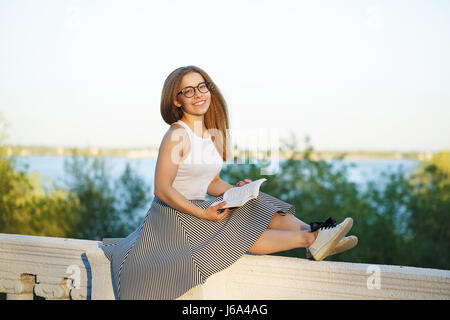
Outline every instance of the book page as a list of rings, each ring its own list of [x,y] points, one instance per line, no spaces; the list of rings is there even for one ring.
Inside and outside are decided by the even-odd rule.
[[[215,202],[209,206],[213,206],[224,201],[228,202],[223,208],[240,206],[244,204],[248,200],[253,199],[251,198],[256,198],[259,192],[259,188],[262,183],[268,179],[263,178],[252,182],[241,187],[234,187],[230,189],[225,192],[222,201]]]
[[[235,187],[228,190],[227,191],[224,195],[223,200],[226,201],[230,201],[244,198],[254,194],[255,188],[256,190],[259,186],[254,183],[257,181],[255,181],[240,187]]]

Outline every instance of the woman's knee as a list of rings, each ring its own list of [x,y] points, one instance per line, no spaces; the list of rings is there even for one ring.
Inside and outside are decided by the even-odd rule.
[[[277,223],[278,220],[283,217],[283,216],[280,211],[278,211],[274,213],[271,219],[267,228],[268,229],[274,229],[272,228],[276,227]]]

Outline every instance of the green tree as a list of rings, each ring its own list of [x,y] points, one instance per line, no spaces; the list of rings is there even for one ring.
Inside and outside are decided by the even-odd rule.
[[[450,269],[450,178],[450,174],[447,170],[449,164],[446,162],[439,166],[439,159],[442,159],[439,153],[437,159],[433,159],[428,163],[424,163],[410,179],[405,184],[405,188],[409,195],[407,205],[410,215],[407,224],[408,228],[408,232],[406,240],[408,245],[408,256],[412,264],[427,267]]]
[[[7,146],[5,143],[6,135],[6,122],[0,114],[0,232],[5,233],[47,236],[64,237],[70,232],[73,219],[73,209],[78,206],[78,199],[68,192],[63,190],[53,189],[47,190],[43,188],[41,180],[37,174],[30,174],[26,172],[27,167],[19,167],[14,156],[8,155]]]
[[[103,157],[79,156],[74,149],[70,158],[65,161],[64,166],[66,175],[65,184],[69,186],[70,192],[76,195],[80,204],[76,209],[74,227],[72,236],[76,238],[94,239],[98,240],[108,237],[124,237],[137,227],[142,218],[142,214],[152,199],[150,186],[140,177],[136,174],[128,164],[120,177],[116,181],[111,175],[111,168],[107,167]]]
[[[449,151],[445,151],[439,152],[432,157],[428,164],[433,165],[434,165],[442,171],[448,174],[450,174],[450,149]]]

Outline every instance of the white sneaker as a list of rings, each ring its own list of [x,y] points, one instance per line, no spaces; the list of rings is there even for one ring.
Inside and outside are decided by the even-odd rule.
[[[358,238],[356,236],[352,235],[350,236],[344,236],[338,243],[334,248],[329,251],[328,256],[335,255],[351,249],[355,247],[356,246],[358,242]],[[314,260],[314,259],[310,252],[308,248],[306,248],[306,258],[310,260]]]
[[[314,260],[319,261],[323,260],[325,257],[329,256],[331,251],[335,249],[335,247],[344,236],[348,233],[351,228],[353,224],[353,218],[347,218],[342,222],[333,226],[329,226],[321,227],[318,231],[317,237],[316,238],[312,245],[308,248],[314,259]]]

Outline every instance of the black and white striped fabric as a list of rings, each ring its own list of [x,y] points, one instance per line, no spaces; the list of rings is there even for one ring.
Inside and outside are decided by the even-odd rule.
[[[105,254],[111,262],[111,270],[116,299],[149,299],[153,300],[176,299],[195,286],[203,283],[212,275],[229,267],[248,251],[264,231],[275,213],[279,212],[284,215],[288,213],[295,214],[295,206],[260,191],[258,197],[247,202],[244,206],[230,210],[228,217],[220,222],[215,222],[198,218],[190,214],[181,212],[169,206],[155,197],[145,218],[139,227],[126,238],[105,238],[102,242],[102,248]],[[200,208],[206,208],[215,201],[222,200],[223,195],[213,199],[207,200],[189,200]]]

